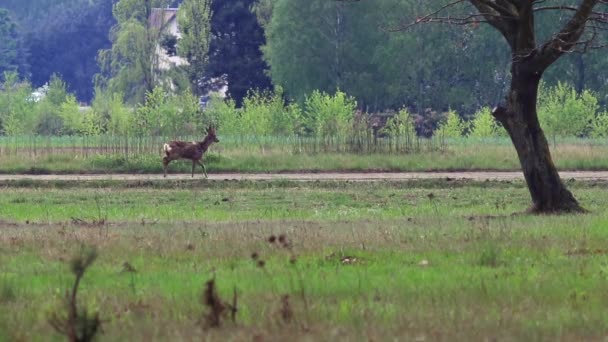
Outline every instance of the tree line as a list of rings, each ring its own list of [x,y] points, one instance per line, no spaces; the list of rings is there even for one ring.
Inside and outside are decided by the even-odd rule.
[[[482,108],[499,102],[510,81],[510,56],[505,42],[498,38],[496,31],[486,25],[441,26],[429,25],[400,32],[400,25],[414,13],[426,13],[434,4],[410,0],[363,1],[355,3],[341,1],[239,0],[221,1],[215,0],[62,0],[51,2],[39,0],[5,0],[0,13],[0,71],[16,71],[25,88],[38,88],[58,76],[77,102],[96,103],[120,98],[129,112],[137,112],[138,106],[145,106],[148,97],[162,90],[167,98],[203,94],[209,81],[226,74],[229,95],[236,109],[245,106],[249,91],[259,94],[279,88],[284,101],[303,107],[315,92],[334,94],[344,93],[356,100],[357,108],[367,112],[399,111],[402,107],[423,118],[427,129],[417,129],[426,135],[437,128],[442,118],[431,113],[457,111],[462,120],[468,121]],[[605,105],[606,84],[604,74],[608,61],[598,52],[567,55],[547,71],[544,83],[554,87],[560,80],[578,96],[592,95],[600,108]],[[189,66],[165,70],[154,68],[157,44],[169,49],[171,41],[151,25],[149,19],[152,9],[180,6],[179,23],[184,36],[173,47],[176,53],[189,60]],[[541,34],[550,35],[551,23],[558,14],[549,13],[537,16]],[[570,108],[558,121],[569,128],[567,116],[582,108]],[[57,128],[49,127],[48,132],[56,132]],[[587,129],[574,135],[587,134]]]

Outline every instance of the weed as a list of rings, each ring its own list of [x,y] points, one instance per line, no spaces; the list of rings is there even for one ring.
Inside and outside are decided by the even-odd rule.
[[[234,289],[232,303],[226,303],[219,297],[214,277],[206,282],[202,298],[203,305],[209,310],[203,317],[202,321],[204,329],[213,328],[218,328],[222,325],[222,321],[229,314],[232,321],[234,324],[236,321],[236,314],[238,310],[238,299],[236,287]]]
[[[75,280],[73,285],[71,291],[66,292],[65,304],[67,313],[64,315],[54,312],[49,316],[49,323],[57,332],[66,336],[70,342],[87,342],[92,340],[101,328],[101,321],[98,313],[91,315],[86,308],[79,308],[77,304],[77,295],[81,280],[87,270],[97,257],[97,253],[95,249],[91,248],[82,247],[80,254],[74,257],[70,262],[71,271],[75,276]]]
[[[489,244],[483,248],[479,256],[478,265],[486,267],[498,267],[500,264],[500,259],[501,251],[495,244]]]

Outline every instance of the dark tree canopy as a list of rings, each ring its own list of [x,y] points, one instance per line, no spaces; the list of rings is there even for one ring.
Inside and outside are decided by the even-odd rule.
[[[212,2],[211,38],[208,71],[209,77],[218,77],[224,74],[227,75],[229,94],[240,106],[249,89],[258,89],[262,90],[271,88],[271,82],[266,73],[268,66],[262,58],[261,46],[265,44],[264,32],[251,8],[257,0],[227,0],[221,1],[217,0]]]
[[[11,71],[18,72],[22,77],[28,75],[29,71],[29,67],[27,61],[27,57],[26,50],[24,46],[22,38],[18,30],[17,25],[12,18],[8,10],[0,8],[0,80],[4,72]]]
[[[38,26],[28,34],[27,44],[30,52],[30,61],[32,72],[32,82],[34,86],[40,86],[47,82],[53,73],[59,74],[68,85],[70,91],[74,93],[80,101],[90,101],[93,95],[93,76],[100,71],[96,59],[98,50],[110,47],[108,33],[114,22],[112,15],[112,1],[97,1],[90,5],[86,1],[71,7],[65,7],[55,8],[47,17],[41,18]]]

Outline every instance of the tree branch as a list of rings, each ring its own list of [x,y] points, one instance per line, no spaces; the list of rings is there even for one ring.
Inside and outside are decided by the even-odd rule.
[[[535,57],[535,65],[538,70],[543,71],[554,62],[562,55],[573,48],[584,33],[586,24],[592,16],[594,7],[599,3],[606,3],[605,0],[583,0],[572,17],[558,33],[540,47]]]

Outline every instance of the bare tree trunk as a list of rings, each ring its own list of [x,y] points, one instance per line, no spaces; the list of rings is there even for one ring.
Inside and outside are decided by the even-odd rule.
[[[493,115],[505,128],[509,134],[517,152],[528,188],[533,202],[530,212],[537,213],[579,212],[585,211],[562,182],[552,160],[547,140],[539,124],[536,108],[540,73],[523,73],[513,69],[511,88],[507,98],[506,106],[500,106],[494,109]]]

